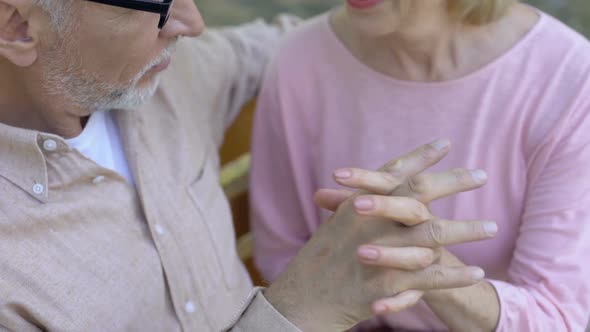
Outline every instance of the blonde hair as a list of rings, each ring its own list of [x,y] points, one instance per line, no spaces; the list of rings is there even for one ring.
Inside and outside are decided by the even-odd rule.
[[[477,25],[482,25],[493,22],[506,14],[510,6],[518,2],[518,0],[448,0],[448,5],[449,13],[455,18],[468,24]]]
[[[500,18],[506,14],[510,6],[518,2],[520,0],[447,0],[448,11],[452,18],[470,25],[484,25],[492,22]],[[397,8],[402,14],[402,16],[409,13],[415,4],[414,0],[401,0],[396,2]]]

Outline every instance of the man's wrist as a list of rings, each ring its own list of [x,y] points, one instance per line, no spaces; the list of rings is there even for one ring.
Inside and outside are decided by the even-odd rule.
[[[284,317],[301,330],[306,332],[325,331],[330,330],[331,322],[327,321],[327,315],[320,314],[317,310],[314,310],[310,304],[299,300],[297,296],[292,296],[287,293],[281,291],[281,286],[277,287],[272,285],[263,291],[263,294],[267,301]]]
[[[297,310],[300,305],[296,304],[294,298],[281,293],[280,290],[278,290],[271,285],[270,287],[262,291],[263,295],[270,304],[284,317],[304,332],[309,330],[304,326],[305,318],[301,311],[302,310]]]
[[[258,287],[251,292],[252,297],[246,305],[243,312],[240,313],[239,317],[235,317],[235,320],[230,327],[225,330],[234,332],[255,331],[274,331],[297,332],[301,332],[301,330],[276,310],[263,294],[262,289]]]

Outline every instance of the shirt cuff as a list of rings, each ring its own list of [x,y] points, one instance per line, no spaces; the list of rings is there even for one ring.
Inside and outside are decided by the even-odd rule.
[[[267,300],[262,293],[262,288],[257,288],[253,298],[237,322],[229,331],[236,332],[273,331],[296,332],[302,332],[298,328],[278,312]]]
[[[486,280],[495,288],[500,304],[500,315],[497,327],[496,328],[496,332],[511,331],[513,327],[519,325],[519,317],[521,308],[527,308],[526,296],[523,296],[520,289],[509,283],[497,280],[490,280]]]

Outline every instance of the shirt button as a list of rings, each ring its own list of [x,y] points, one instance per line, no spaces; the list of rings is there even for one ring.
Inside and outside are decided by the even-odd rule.
[[[43,148],[47,151],[55,151],[57,148],[57,143],[55,140],[51,139],[48,139],[43,142]]]
[[[190,313],[194,313],[195,311],[195,307],[193,302],[191,301],[187,301],[185,305],[185,312]]]
[[[157,225],[154,225],[154,228],[157,234],[159,235],[163,235],[165,232],[164,228],[159,224],[155,224]]]
[[[105,177],[101,175],[96,177],[92,180],[93,184],[97,185],[105,181]]]
[[[41,195],[44,191],[45,189],[43,185],[41,184],[35,184],[32,189],[34,194]]]

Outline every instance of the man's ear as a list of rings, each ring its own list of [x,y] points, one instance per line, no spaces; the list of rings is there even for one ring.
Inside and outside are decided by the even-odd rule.
[[[0,0],[0,56],[4,57],[17,66],[24,67],[32,65],[37,59],[38,53],[37,49],[38,43],[38,36],[29,24],[29,16],[33,10],[31,1],[23,0]]]

